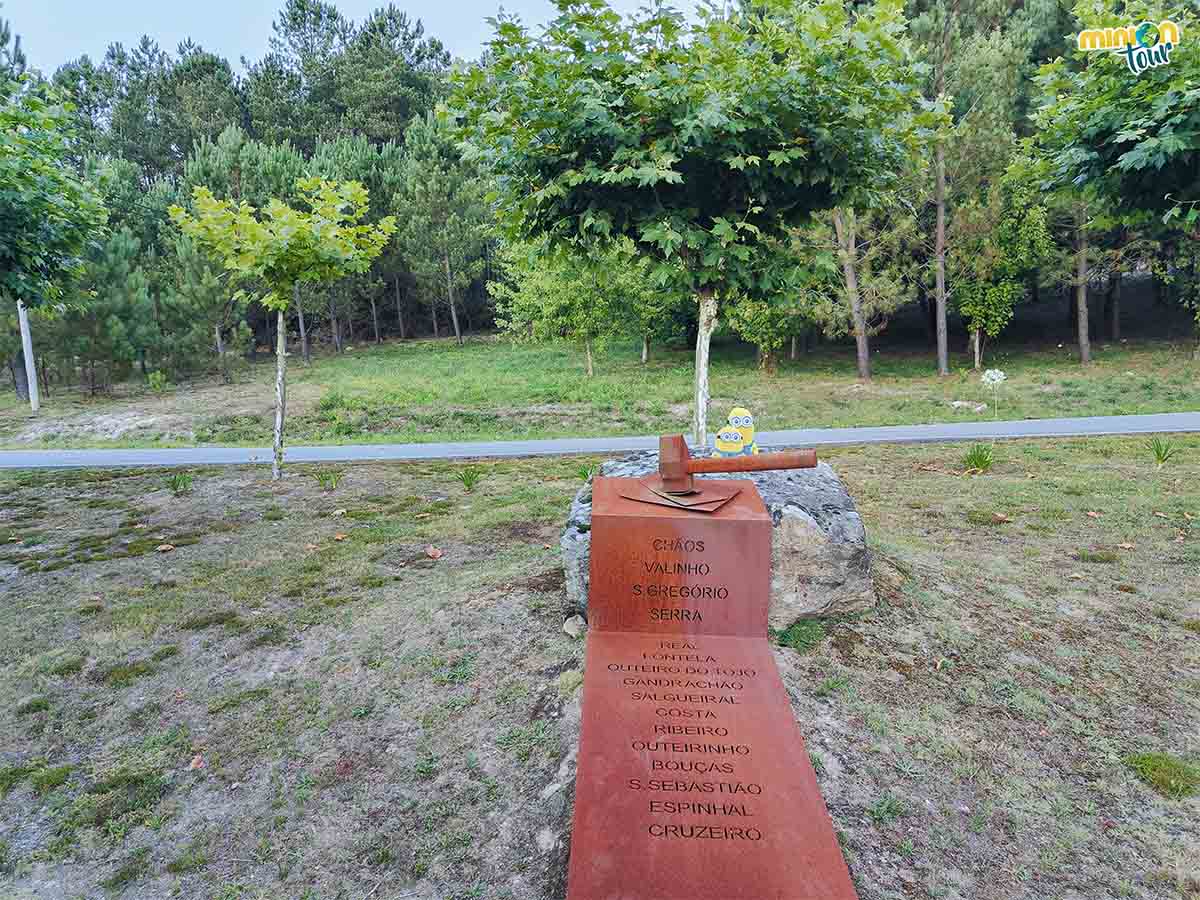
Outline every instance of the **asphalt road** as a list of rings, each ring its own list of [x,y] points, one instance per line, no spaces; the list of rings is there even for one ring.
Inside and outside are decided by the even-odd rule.
[[[893,443],[908,443],[1200,432],[1200,412],[1143,415],[824,429],[802,429],[758,433],[759,445],[771,448]],[[607,454],[657,448],[657,436],[487,442],[304,446],[286,447],[285,461],[295,463],[348,462]],[[157,467],[215,465],[270,464],[271,448],[202,447],[193,448],[0,451],[0,468]]]

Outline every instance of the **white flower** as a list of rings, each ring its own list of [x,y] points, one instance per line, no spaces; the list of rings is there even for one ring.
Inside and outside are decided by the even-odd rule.
[[[984,372],[981,377],[981,382],[985,385],[995,388],[1006,380],[1006,375],[1002,370],[996,369],[989,369]]]

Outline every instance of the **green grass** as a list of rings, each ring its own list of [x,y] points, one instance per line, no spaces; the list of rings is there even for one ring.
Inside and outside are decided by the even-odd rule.
[[[640,365],[638,345],[617,342],[599,358],[596,377],[585,378],[579,353],[571,346],[517,344],[491,337],[476,337],[460,347],[450,341],[412,341],[360,347],[350,354],[316,357],[311,367],[295,367],[289,374],[291,389],[309,402],[293,401],[287,427],[290,443],[416,442],[446,440],[490,440],[664,433],[688,428],[693,391],[692,348],[656,348],[649,365]],[[709,422],[716,426],[735,403],[751,407],[762,429],[978,421],[991,415],[951,405],[952,401],[993,402],[963,355],[954,358],[952,375],[939,380],[929,356],[898,351],[873,357],[874,380],[865,386],[858,382],[850,349],[828,346],[795,362],[784,361],[775,377],[760,372],[751,349],[725,339],[714,343],[711,374],[714,396]],[[1008,419],[1162,412],[1200,408],[1200,379],[1185,347],[1152,342],[1100,348],[1094,364],[1084,372],[1064,351],[999,348],[986,362],[1007,372],[1001,414]],[[262,412],[213,413],[220,401],[195,409],[186,386],[158,402],[182,404],[169,412],[191,418],[198,443],[245,445],[270,443],[270,364],[256,367],[251,382],[226,388],[232,397],[261,399]],[[160,425],[113,440],[67,429],[75,437],[43,439],[44,446],[174,446],[183,442],[159,439]],[[65,393],[44,406],[42,420],[84,415],[84,405]],[[0,408],[0,443],[23,427],[24,416],[15,405]],[[120,400],[90,401],[86,411],[123,407]]]
[[[1144,752],[1126,757],[1125,764],[1136,774],[1138,778],[1163,796],[1177,800],[1192,796],[1200,792],[1200,766],[1174,755],[1158,752]]]
[[[803,652],[808,652],[820,644],[826,636],[826,626],[818,619],[802,619],[776,635],[776,640],[779,645]]]

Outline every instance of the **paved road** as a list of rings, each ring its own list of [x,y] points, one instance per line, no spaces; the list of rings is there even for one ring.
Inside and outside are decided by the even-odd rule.
[[[954,441],[1200,432],[1200,412],[901,426],[790,430],[759,433],[760,444],[767,447],[821,446],[888,443],[950,442]],[[460,443],[304,446],[286,447],[286,461],[294,463],[380,461],[602,454],[657,448],[657,437],[615,437],[609,438]],[[0,468],[138,467],[243,464],[270,464],[271,448],[211,447],[170,449],[0,451]]]

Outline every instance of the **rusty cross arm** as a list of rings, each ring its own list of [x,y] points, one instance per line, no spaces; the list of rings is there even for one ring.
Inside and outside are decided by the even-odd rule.
[[[707,458],[695,458],[691,456],[683,435],[660,436],[659,471],[663,491],[677,495],[695,491],[694,474],[757,471],[815,467],[817,463],[816,451],[811,449],[767,453],[750,456]]]

